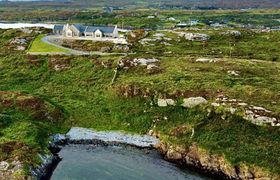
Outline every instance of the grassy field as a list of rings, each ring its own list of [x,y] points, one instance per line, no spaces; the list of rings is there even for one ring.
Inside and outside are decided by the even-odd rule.
[[[244,163],[253,166],[258,166],[274,173],[280,174],[280,130],[276,127],[261,127],[252,124],[238,116],[230,116],[221,112],[207,114],[208,105],[191,109],[186,109],[180,106],[164,107],[158,107],[156,103],[158,98],[170,97],[180,101],[183,97],[196,96],[203,96],[211,102],[220,94],[235,98],[256,106],[262,106],[280,115],[280,66],[279,59],[270,59],[278,55],[279,32],[255,34],[251,32],[243,31],[241,39],[234,41],[236,45],[232,51],[232,58],[228,53],[228,42],[230,37],[218,36],[218,32],[206,31],[212,35],[208,46],[203,46],[202,42],[190,42],[181,39],[172,33],[164,32],[168,38],[174,38],[170,42],[174,46],[164,46],[161,40],[153,42],[153,46],[142,46],[138,41],[133,44],[132,49],[138,53],[125,58],[132,60],[136,57],[158,58],[160,70],[152,73],[144,67],[135,67],[120,70],[115,83],[111,84],[120,56],[33,56],[7,51],[5,45],[0,52],[9,52],[0,54],[0,160],[11,160],[18,158],[27,164],[37,165],[39,161],[37,154],[46,152],[49,135],[55,133],[65,133],[70,128],[75,126],[105,130],[121,130],[133,133],[145,134],[152,129],[160,131],[166,141],[187,146],[192,143],[196,143],[210,152],[226,156],[226,160],[235,165]],[[60,49],[41,42],[44,35],[39,35],[34,41],[31,46],[30,52],[62,52]],[[13,31],[3,31],[0,36],[1,46],[6,44],[20,33]],[[203,56],[212,57],[218,57],[220,61],[213,63],[203,63],[194,61]],[[236,76],[229,75],[228,71],[238,71],[240,75]],[[179,127],[187,127],[184,131],[174,133]],[[196,129],[194,136],[190,139],[192,127]],[[147,37],[152,38],[156,32],[151,32]]]
[[[182,29],[175,31],[164,31],[150,32],[146,38],[154,40],[144,45],[139,43],[135,43],[135,51],[142,53],[147,52],[156,56],[159,53],[163,53],[167,56],[188,56],[221,57],[239,58],[250,59],[258,59],[272,61],[280,61],[280,54],[278,48],[280,45],[280,31],[270,32],[256,32],[249,30],[245,30],[237,29],[241,34],[240,36],[226,35],[225,33],[232,31],[228,29],[224,29],[214,30],[212,29],[200,30]],[[205,41],[189,41],[174,32],[196,33],[205,34],[209,36],[209,40]],[[157,39],[153,36],[159,33],[166,35],[161,39]],[[169,38],[169,40],[165,40],[164,38]]]
[[[33,40],[32,44],[29,49],[28,52],[43,52],[50,53],[48,52],[52,53],[53,51],[53,53],[58,52],[69,52],[69,50],[57,47],[49,44],[42,41],[42,37],[43,38],[46,36],[44,35],[38,35],[34,41]]]

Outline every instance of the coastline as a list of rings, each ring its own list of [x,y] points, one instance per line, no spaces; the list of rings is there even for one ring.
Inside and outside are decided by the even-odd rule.
[[[79,144],[83,145],[88,144],[100,146],[119,145],[130,146],[142,149],[155,149],[161,154],[164,159],[180,166],[180,168],[188,168],[188,169],[202,174],[208,177],[212,177],[216,179],[275,179],[280,178],[277,176],[264,171],[260,168],[254,167],[250,167],[244,164],[239,166],[233,165],[226,161],[223,156],[212,154],[201,148],[197,145],[193,144],[187,148],[185,148],[167,143],[160,140],[153,136],[143,135],[132,135],[120,132],[106,131],[95,131],[90,129],[74,127],[65,135],[60,134],[52,135],[49,147],[51,155],[41,156],[42,164],[37,168],[32,170],[32,176],[38,179],[50,179],[51,176],[56,167],[61,160],[58,154],[61,149],[66,145],[73,144]]]

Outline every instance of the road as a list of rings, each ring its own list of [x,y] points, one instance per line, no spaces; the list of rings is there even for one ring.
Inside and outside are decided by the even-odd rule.
[[[64,49],[70,51],[68,52],[28,52],[28,54],[33,55],[78,55],[76,56],[83,55],[98,55],[102,56],[115,55],[120,55],[125,56],[129,54],[130,53],[106,53],[95,51],[90,52],[84,51],[80,51],[69,48],[64,47],[56,43],[56,40],[60,38],[58,36],[50,35],[51,36],[47,36],[43,38],[42,37],[42,42],[46,43],[53,46]]]

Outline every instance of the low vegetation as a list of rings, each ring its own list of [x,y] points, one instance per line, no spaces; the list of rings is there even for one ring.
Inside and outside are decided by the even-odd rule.
[[[28,165],[38,165],[40,160],[38,154],[47,152],[48,137],[55,133],[64,133],[74,126],[104,130],[121,130],[133,133],[147,134],[151,130],[160,132],[161,138],[165,141],[187,146],[194,143],[213,153],[222,155],[230,162],[235,165],[246,163],[250,166],[257,166],[273,173],[280,174],[279,143],[280,132],[279,127],[257,126],[237,115],[230,115],[222,108],[215,112],[210,104],[219,96],[227,96],[233,99],[239,99],[251,105],[260,106],[272,111],[276,116],[280,117],[280,58],[278,50],[280,37],[279,32],[264,32],[236,29],[241,34],[236,36],[229,33],[231,29],[226,28],[220,31],[201,28],[200,30],[192,29],[183,29],[175,31],[153,31],[137,30],[128,35],[131,51],[136,52],[125,57],[115,55],[107,56],[75,56],[51,55],[43,56],[27,55],[22,51],[17,53],[7,45],[13,38],[28,37],[25,33],[14,30],[0,30],[0,66],[0,161],[18,159]],[[34,32],[31,36],[39,35],[32,41],[28,41],[26,45],[30,47],[28,52],[67,52],[69,51],[41,42],[46,33],[40,34]],[[73,42],[71,47],[79,50],[100,51],[103,46],[113,48],[113,44],[86,42]],[[179,105],[183,98],[194,97],[198,96],[206,98],[210,103],[197,107],[188,109]],[[196,33],[209,35],[209,40],[197,41],[191,41],[179,35],[181,33]],[[157,103],[159,98],[170,98],[176,100],[177,104],[173,106],[159,107]],[[153,66],[148,66],[136,63],[135,58],[148,58],[157,60]],[[206,61],[197,61],[203,57]],[[112,84],[116,68],[117,73]]]

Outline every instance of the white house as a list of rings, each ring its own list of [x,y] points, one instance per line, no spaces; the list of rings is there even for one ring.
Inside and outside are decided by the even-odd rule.
[[[71,25],[67,24],[68,25],[56,25],[54,26],[53,33],[57,35],[61,35],[65,37],[78,37],[97,38],[118,38],[119,36],[118,30],[117,26],[86,26],[78,24]]]

